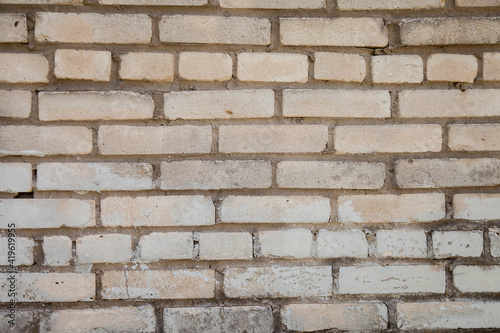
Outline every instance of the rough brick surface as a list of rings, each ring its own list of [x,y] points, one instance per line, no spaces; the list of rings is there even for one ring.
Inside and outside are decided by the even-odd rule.
[[[28,118],[31,112],[31,107],[32,97],[30,91],[16,90],[0,90],[0,117],[24,118]]]
[[[488,81],[500,81],[500,53],[487,52],[483,54],[483,80]]]
[[[292,230],[280,231],[266,231],[258,233],[259,244],[260,248],[259,255],[263,257],[273,257],[295,259],[311,258],[312,254],[312,248],[313,236],[310,230],[304,229],[290,229]]]
[[[106,51],[73,50],[67,49],[55,51],[55,68],[54,72],[56,77],[60,79],[74,79],[81,80],[104,81],[109,81],[111,73],[111,53]]]
[[[42,54],[14,53],[0,53],[0,83],[45,83],[49,82],[48,76],[49,72],[49,64],[47,59]]]
[[[76,255],[79,263],[115,263],[126,262],[130,260],[132,256],[131,241],[131,237],[128,235],[112,234],[101,234],[97,235],[91,235],[80,237],[76,240]]]
[[[306,55],[298,54],[274,53],[240,53],[237,59],[238,63],[237,72],[238,79],[242,81],[273,82],[307,82],[308,78],[308,58]]]
[[[199,256],[200,260],[231,260],[235,259],[244,260],[251,260],[253,257],[253,242],[251,234],[242,232],[238,233],[224,232],[219,233],[201,233],[199,241]]]
[[[14,261],[16,266],[29,266],[33,265],[34,261],[33,249],[35,245],[35,241],[31,238],[19,237],[13,240],[11,236],[9,240],[8,234],[6,234],[6,237],[0,237],[0,248],[5,249],[0,255],[0,266],[8,266]]]
[[[317,80],[330,80],[337,81],[358,82],[362,82],[366,76],[366,65],[365,60],[362,56],[355,54],[329,53],[324,52],[315,52],[314,73],[314,78]]]
[[[376,56],[371,58],[373,81],[375,83],[419,83],[423,81],[423,61],[421,57],[417,55],[394,55],[390,56]]]
[[[432,236],[434,255],[435,258],[471,257],[480,257],[483,251],[483,235],[482,231],[446,231],[442,232],[433,232]]]
[[[326,4],[326,0],[220,0],[219,2],[222,8],[248,8],[283,9],[314,9],[325,8]]]
[[[479,125],[449,125],[449,135],[448,146],[455,151],[500,151],[500,125],[494,124],[485,124]]]
[[[166,53],[131,52],[121,56],[121,61],[119,73],[120,78],[124,80],[136,80],[153,81],[168,82],[173,81],[174,73],[174,58],[172,54]]]
[[[345,257],[362,258],[366,258],[368,255],[368,244],[365,233],[359,230],[335,231],[319,230],[317,237],[317,256],[320,258],[341,258]]]
[[[430,81],[441,81],[464,82],[474,82],[478,71],[478,63],[476,58],[472,55],[441,54],[440,54],[433,54],[428,58],[427,67],[427,79]]]
[[[498,283],[500,276],[500,266],[496,265],[497,266],[458,266],[453,269],[453,279],[455,287],[461,292],[500,292],[500,287]]]
[[[73,256],[72,241],[69,237],[65,236],[47,236],[43,238],[44,265],[51,266],[68,266]]]
[[[379,230],[376,234],[376,254],[381,257],[402,258],[427,258],[427,240],[425,231],[414,230]]]
[[[174,233],[152,233],[141,237],[139,243],[140,259],[149,262],[153,262],[166,259],[193,259],[193,240],[192,233],[180,232],[176,232]]]
[[[422,0],[418,1],[412,0],[394,0],[390,1],[384,0],[338,0],[337,5],[340,10],[398,10],[421,9],[426,9],[439,8],[444,7],[445,2],[442,0]]]
[[[28,35],[27,27],[27,23],[26,16],[21,14],[9,13],[11,14],[0,14],[0,30],[2,31],[2,35],[0,37],[0,43],[6,43],[27,42],[27,33]]]
[[[494,257],[500,257],[500,229],[498,228],[492,228],[490,229],[489,230],[489,235],[491,251],[491,256]]]
[[[475,220],[495,220],[500,218],[500,194],[457,194],[453,196],[454,218],[458,219]]]
[[[27,163],[0,163],[0,192],[9,192],[13,193],[22,192],[31,192],[32,188],[32,168],[31,164]]]
[[[179,74],[182,79],[201,81],[223,81],[230,80],[232,76],[232,67],[233,63],[229,54],[221,53],[184,52],[179,54]]]

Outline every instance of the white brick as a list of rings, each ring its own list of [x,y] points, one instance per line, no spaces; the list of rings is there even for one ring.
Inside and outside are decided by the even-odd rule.
[[[330,216],[330,203],[329,198],[313,196],[263,196],[259,197],[245,196],[229,196],[224,199],[220,208],[220,212],[221,222],[226,223],[328,223]]]
[[[454,212],[452,216],[456,219],[477,220],[496,220],[500,219],[500,194],[475,194],[472,193],[468,194],[455,194],[453,197],[453,208]]]
[[[244,81],[269,82],[299,82],[304,83],[308,81],[308,59],[307,55],[299,54],[275,53],[238,53],[237,72],[237,76],[239,80]]]
[[[339,292],[342,294],[404,294],[413,293],[417,294],[434,293],[444,293],[446,284],[445,279],[445,271],[443,266],[433,265],[417,265],[415,266],[376,266],[340,267],[338,283],[339,283]]]
[[[119,125],[115,126],[100,126],[98,134],[98,144],[100,153],[104,155],[124,155],[147,154],[151,155],[158,154],[186,154],[207,153],[211,153],[212,137],[212,130],[211,126],[195,126],[191,125],[179,126],[128,126]]]
[[[149,44],[152,34],[152,24],[151,19],[148,15],[142,14],[129,15],[127,14],[112,14],[78,13],[38,12],[36,17],[35,38],[37,42],[46,43],[85,43],[108,44]]]
[[[194,189],[207,190],[211,189],[270,188],[272,181],[272,171],[271,162],[267,161],[243,161],[229,160],[225,161],[193,161],[161,162],[161,189],[174,189],[178,190],[187,189]]]
[[[314,71],[314,79],[319,80],[348,81],[346,82],[362,82],[366,76],[366,64],[365,60],[361,55],[353,54],[334,53],[322,52],[315,52]]]
[[[170,233],[152,233],[141,237],[139,242],[140,258],[145,261],[150,262],[155,262],[159,260],[170,259],[168,260],[181,259],[193,259],[193,238],[191,232],[172,232]]]
[[[168,308],[163,310],[164,319],[163,320],[165,332],[173,333],[198,332],[202,328],[204,333],[234,332],[273,333],[273,313],[271,307],[251,306],[228,306],[226,307],[200,307],[178,308]]]
[[[317,237],[317,254],[318,258],[341,258],[345,257],[354,258],[364,258],[368,257],[368,244],[365,233],[360,230],[332,231],[324,230],[320,230]]]
[[[500,292],[500,285],[498,282],[500,279],[500,266],[496,265],[478,266],[466,266],[458,265],[453,270],[453,281],[456,288],[461,292],[472,292],[476,293],[487,292],[493,292],[497,293]]]
[[[391,102],[389,91],[385,91],[337,90],[317,90],[309,89],[305,90],[299,89],[285,89],[283,92],[283,117],[317,117],[340,118],[389,118],[391,114],[390,106]]]
[[[54,72],[56,77],[60,79],[74,79],[81,80],[104,81],[109,81],[111,73],[111,52],[105,51],[75,50],[60,49],[55,51],[55,67]]]
[[[241,118],[266,118],[274,116],[274,91],[267,89],[259,90],[228,90],[194,91],[170,92],[165,94],[164,107],[164,112],[167,119],[215,119],[222,118],[226,119]]]
[[[500,81],[500,53],[485,52],[483,55],[483,81]]]
[[[174,80],[174,59],[173,54],[163,53],[135,52],[131,52],[120,56],[121,60],[119,75],[120,79],[127,80],[137,80],[152,81],[169,82]]]
[[[99,3],[105,5],[123,5],[144,6],[202,6],[207,4],[209,0],[98,0]]]
[[[448,145],[452,151],[500,151],[500,125],[494,124],[476,124],[466,125],[449,125],[449,136]]]
[[[338,198],[338,220],[342,223],[381,223],[402,222],[407,223],[436,221],[445,218],[445,198],[443,193],[427,193],[423,194],[410,194],[394,195],[390,194],[384,195],[345,195]]]
[[[229,268],[224,271],[223,289],[225,296],[230,298],[273,297],[300,297],[331,296],[333,280],[331,266],[313,266],[281,267],[276,266],[272,267]]]
[[[89,332],[127,332],[154,333],[156,325],[155,308],[149,304],[136,307],[121,307],[82,309],[76,310],[71,309],[65,310],[58,310],[51,313],[45,323],[41,323],[41,333]]]
[[[31,164],[27,163],[0,163],[0,192],[9,192],[13,193],[24,192],[32,192],[32,169]]]
[[[490,7],[496,6],[500,6],[500,1],[498,0],[456,0],[455,2],[456,6],[467,7],[487,7],[492,6]]]
[[[30,91],[14,90],[9,91],[7,90],[0,90],[0,117],[24,118],[28,118],[31,113],[31,103],[32,97]]]
[[[381,18],[280,18],[280,39],[282,44],[286,45],[335,46],[381,47],[388,46],[388,31]]]
[[[478,71],[478,63],[476,57],[472,55],[442,54],[432,54],[429,58],[427,64],[427,79],[430,81],[440,81],[463,82],[474,82]]]
[[[14,333],[23,332],[30,333],[34,332],[33,330],[36,325],[37,321],[33,312],[31,311],[24,311],[17,309],[15,316],[15,326],[8,322],[11,318],[12,314],[8,313],[12,310],[9,307],[8,311],[4,311],[0,312],[0,331],[4,333]]]
[[[432,233],[432,238],[435,258],[471,257],[480,257],[483,251],[483,231],[448,231],[440,232],[436,231]]]
[[[220,233],[201,233],[199,241],[199,256],[200,260],[251,260],[253,257],[253,242],[251,233],[241,232],[222,232]]]
[[[102,191],[121,190],[128,191],[147,190],[153,188],[152,178],[153,170],[151,165],[147,163],[42,163],[38,165],[37,190],[85,191],[94,191],[98,192]]]
[[[442,148],[442,130],[440,125],[422,125],[379,125],[347,126],[336,126],[334,132],[334,143],[336,152],[347,154],[379,153],[416,152],[439,152]]]
[[[274,9],[316,9],[325,8],[326,4],[326,0],[219,0],[220,6],[223,8],[251,8]]]
[[[34,259],[33,250],[35,243],[32,238],[20,237],[9,237],[13,233],[6,233],[4,237],[0,237],[0,247],[2,250],[0,253],[0,266],[8,266],[12,267],[19,266],[30,266],[34,264]]]
[[[101,119],[105,120],[114,119],[145,119],[152,118],[154,109],[154,103],[151,96],[133,92],[117,91],[109,92],[48,92],[39,94],[39,114],[40,120],[96,120]]]
[[[179,74],[180,78],[188,80],[205,81],[226,81],[232,79],[232,60],[230,55],[222,53],[194,52],[181,52],[179,55]]]
[[[71,227],[81,228],[95,226],[95,202],[91,200],[63,199],[2,199],[0,202],[0,229],[7,229],[9,224],[14,223],[17,229],[35,229],[50,228]]]
[[[77,238],[76,243],[76,252],[78,263],[118,263],[130,261],[133,255],[131,247],[131,235],[115,234],[101,234],[99,235],[88,235]]]
[[[500,302],[435,302],[413,303],[397,303],[397,327],[403,330],[446,329],[489,328],[496,328],[500,327],[500,316],[497,315],[500,311]]]
[[[102,277],[102,299],[194,299],[213,298],[215,287],[214,271],[206,269],[188,270],[190,269],[178,269],[176,270],[152,270],[140,271],[134,270],[104,271]]]
[[[389,257],[390,258],[427,258],[427,239],[424,231],[412,230],[380,230],[376,232],[376,255],[383,258]]]
[[[5,13],[0,15],[0,30],[2,33],[0,36],[0,43],[27,43],[27,23],[26,16],[22,14],[9,13]],[[1,4],[4,1],[0,1]]]
[[[264,19],[252,17],[234,17],[212,16],[190,15],[176,15],[172,16],[163,16],[159,24],[160,38],[161,42],[174,43],[224,44],[270,45],[271,25],[269,19]]]
[[[61,5],[81,5],[83,2],[83,0],[0,0],[1,5],[2,4],[22,4],[33,5],[37,4],[44,5],[48,4]]]
[[[44,265],[53,266],[68,266],[73,256],[72,241],[69,237],[65,236],[47,236],[43,238],[43,245],[44,261]]]
[[[260,246],[259,256],[264,257],[273,257],[289,259],[297,259],[312,258],[312,247],[313,237],[311,231],[306,229],[292,229],[290,230],[266,231],[258,233],[259,244]]]
[[[15,287],[16,291],[15,302],[42,302],[46,303],[55,302],[70,302],[93,301],[95,296],[96,286],[94,274],[62,273],[18,273],[15,277]],[[10,287],[10,283],[8,279],[12,274],[10,273],[0,273],[0,302],[10,302],[11,297],[8,297],[8,291]]]
[[[47,59],[42,54],[4,53],[0,53],[0,82],[11,83],[45,83],[49,82],[47,76],[49,73],[49,64]]]
[[[224,125],[219,127],[219,151],[222,153],[295,153],[322,152],[326,147],[328,139],[328,127],[325,125]]]
[[[423,9],[442,8],[445,4],[445,0],[394,0],[390,1],[384,0],[338,0],[337,3],[339,10],[396,10]]]
[[[373,81],[375,83],[421,83],[423,80],[423,61],[421,57],[417,55],[392,55],[388,56],[376,56],[371,58]]]
[[[360,331],[382,330],[388,328],[388,317],[386,304],[380,303],[372,303],[364,302],[362,303],[310,304],[295,304],[285,305],[281,310],[281,320],[288,330],[306,332],[318,331],[331,329]]]
[[[215,208],[211,198],[198,195],[194,196],[172,196],[150,197],[112,197],[104,198],[101,203],[101,216],[102,224],[107,227],[139,227],[146,226],[150,227],[169,226],[184,226],[213,225],[215,222]]]
[[[500,257],[500,228],[493,228],[489,229],[489,235],[491,252],[491,256],[494,257]]]

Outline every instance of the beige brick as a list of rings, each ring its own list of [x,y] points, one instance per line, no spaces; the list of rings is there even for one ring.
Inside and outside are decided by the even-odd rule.
[[[284,188],[332,188],[375,189],[380,188],[384,185],[386,174],[384,163],[351,162],[343,162],[337,161],[333,162],[325,161],[282,161],[277,164],[277,178],[278,186]]]
[[[362,302],[364,303],[310,304],[293,304],[285,305],[281,310],[281,320],[288,330],[306,332],[318,331],[332,329],[336,329],[344,331],[361,331],[382,330],[388,328],[388,311],[386,305],[382,303]]]
[[[360,230],[332,231],[325,230],[319,230],[317,237],[317,258],[341,258],[345,257],[356,258],[364,258],[368,257],[368,244],[365,233]]]
[[[467,7],[487,7],[500,6],[500,1],[498,0],[456,0],[455,3],[456,6]]]
[[[95,192],[114,190],[134,191],[139,190],[147,190],[153,188],[152,177],[153,171],[152,166],[148,163],[42,163],[38,165],[37,190],[87,191],[97,191]]]
[[[237,76],[240,81],[274,82],[299,82],[304,83],[308,81],[308,56],[303,54],[279,53],[238,53],[237,72]]]
[[[171,260],[178,259],[193,259],[193,238],[191,232],[171,232],[169,233],[152,233],[147,235],[141,236],[139,243],[140,258],[144,261],[151,262],[167,259]]]
[[[0,248],[3,250],[0,253],[0,266],[7,266],[11,267],[18,266],[30,266],[34,264],[34,256],[33,252],[35,244],[34,240],[31,238],[11,236],[16,235],[10,232],[5,234],[5,237],[0,237]]]
[[[283,117],[317,117],[340,118],[389,118],[391,114],[390,106],[391,102],[389,91],[385,91],[337,90],[314,90],[310,89],[306,90],[297,89],[291,90],[286,89],[283,93]]]
[[[14,90],[0,90],[0,117],[25,118],[29,118],[31,111],[31,105],[32,97],[30,91]]]
[[[393,266],[364,266],[340,267],[338,280],[339,288],[339,293],[344,294],[411,294],[440,293],[444,294],[446,283],[444,266],[436,265],[426,265],[404,266],[395,265]]]
[[[9,224],[14,223],[17,229],[36,229],[49,228],[74,227],[78,228],[95,226],[95,202],[91,200],[63,199],[2,199],[0,202],[0,210],[3,214],[0,215],[0,229],[7,229]]]
[[[251,233],[241,232],[222,232],[220,233],[201,233],[199,240],[199,256],[200,260],[249,260],[253,259],[253,242]]]
[[[234,17],[212,16],[190,15],[175,15],[173,16],[163,16],[159,24],[160,38],[161,42],[174,43],[222,44],[270,45],[271,33],[271,22],[267,19],[252,17]]]
[[[433,248],[434,252],[434,257],[440,259],[444,258],[463,257],[480,257],[483,251],[483,235],[482,231],[452,231],[436,232],[438,231],[432,233]]]
[[[330,216],[330,202],[328,198],[315,196],[229,196],[224,199],[220,208],[220,214],[221,222],[226,223],[328,223]]]
[[[164,107],[164,112],[167,119],[213,119],[222,118],[226,119],[241,118],[266,118],[274,116],[274,91],[267,89],[259,90],[222,90],[202,91],[172,92],[165,94]]]
[[[311,231],[306,229],[291,229],[289,230],[265,231],[258,233],[259,244],[260,248],[257,254],[261,257],[271,257],[289,259],[303,259],[312,257],[312,247],[313,237]]]
[[[221,53],[193,52],[181,52],[179,55],[179,74],[180,78],[188,80],[205,81],[226,81],[232,79],[232,60],[229,54]]]
[[[65,236],[44,236],[43,241],[44,265],[53,266],[68,266],[73,257],[72,241],[69,237]]]
[[[15,319],[15,326],[9,323],[13,314],[9,313],[11,309],[0,312],[0,331],[4,333],[16,333],[20,332],[27,333],[35,333],[38,325],[38,321],[32,311],[23,311],[16,308]],[[0,0],[0,4],[2,1]]]
[[[415,230],[380,230],[376,232],[376,256],[383,258],[427,258],[427,240],[425,231]]]
[[[495,53],[485,52],[483,55],[483,81],[500,81],[500,53]]]
[[[452,151],[500,151],[500,125],[496,124],[481,124],[473,125],[475,124],[467,125],[449,125],[449,136],[448,145]]]
[[[172,54],[166,53],[133,52],[132,52],[120,56],[121,60],[119,75],[120,79],[127,80],[135,80],[154,81],[169,82],[174,80],[174,58]]]
[[[381,47],[388,46],[388,31],[381,18],[280,18],[280,39],[282,44],[286,45],[335,46]]]
[[[209,0],[98,0],[100,4],[107,5],[123,5],[144,6],[202,6],[207,4]]]
[[[201,307],[179,308],[169,308],[163,310],[164,317],[163,321],[164,325],[164,331],[171,333],[196,332],[203,328],[203,332],[209,333],[224,332],[241,332],[264,333],[273,333],[273,313],[271,307],[267,306],[227,306],[225,307]]]
[[[106,120],[115,119],[119,120],[124,119],[145,119],[153,117],[154,103],[151,96],[133,92],[115,91],[109,92],[71,92],[39,93],[39,114],[40,120],[50,121],[55,120],[96,120],[101,119]]]
[[[334,143],[336,152],[344,154],[388,153],[407,152],[439,152],[442,148],[442,130],[440,125],[423,125],[417,124],[415,125],[379,125],[347,126],[337,126],[334,131]]]
[[[500,228],[490,228],[489,231],[489,235],[491,252],[491,256],[494,257],[500,257]]]
[[[194,161],[161,162],[161,188],[178,190],[187,189],[197,189],[201,190],[220,189],[261,188],[270,188],[272,181],[272,171],[271,162],[254,160],[248,161],[226,160],[228,161]]]
[[[396,161],[396,181],[399,187],[404,188],[433,188],[452,187],[475,186],[495,186],[500,184],[500,159],[487,158],[469,159],[426,159],[400,160]]]
[[[215,223],[215,208],[211,198],[198,195],[193,196],[172,196],[150,197],[112,197],[104,198],[101,203],[101,216],[102,224],[107,227],[134,227],[185,226],[212,225]]]
[[[402,222],[406,223],[417,222],[426,222],[437,221],[445,217],[445,198],[443,193],[428,193],[424,194],[410,194],[394,195],[390,194],[384,195],[345,195],[338,198],[338,220],[342,223],[379,223]]]
[[[338,0],[337,5],[340,10],[399,10],[422,9],[443,8],[445,4],[445,0],[393,0],[389,1],[385,0]]]
[[[251,8],[274,9],[320,9],[326,7],[326,0],[219,0],[220,6],[223,8]]]
[[[55,51],[55,67],[54,72],[56,77],[60,79],[72,79],[98,81],[109,81],[111,73],[111,52],[104,51],[76,50],[60,49]]]
[[[41,54],[15,53],[0,53],[0,82],[11,83],[48,83],[49,64],[46,58]]]
[[[27,163],[0,163],[0,192],[8,192],[12,193],[25,192],[32,192],[32,169],[31,164]]]
[[[350,82],[362,82],[366,76],[366,64],[365,60],[361,55],[353,54],[334,53],[322,52],[315,52],[314,73],[314,79],[319,80],[345,81]]]
[[[326,147],[328,139],[328,127],[325,125],[224,125],[219,127],[219,151],[222,153],[295,153],[322,152]]]
[[[466,266],[458,265],[453,270],[453,281],[456,288],[461,292],[472,292],[476,293],[487,292],[500,292],[500,286],[498,282],[500,279],[500,266],[496,265],[480,266]]]
[[[154,333],[156,325],[155,308],[150,305],[143,305],[136,307],[121,307],[101,308],[83,309],[75,310],[71,309],[65,310],[58,310],[51,313],[41,327],[41,333],[89,332],[111,332],[130,333],[134,332],[149,333]]]
[[[195,299],[214,298],[215,283],[214,270],[202,269],[193,270],[187,269],[178,269],[176,270],[155,270],[139,271],[135,270],[115,271],[104,271],[102,277],[102,299]]]
[[[152,32],[152,24],[151,19],[148,15],[142,14],[112,14],[78,13],[38,12],[36,17],[35,38],[37,42],[46,43],[52,43],[56,42],[65,43],[84,43],[107,44],[146,44],[150,43]]]
[[[25,4],[32,5],[37,4],[44,5],[48,4],[67,5],[81,5],[83,2],[83,0],[0,0],[0,4]]]
[[[2,33],[0,36],[0,43],[27,43],[27,24],[26,15],[22,14],[10,13],[0,14],[0,30]],[[4,1],[0,1],[1,4]]]
[[[476,57],[472,55],[442,54],[433,54],[428,58],[427,67],[427,80],[432,81],[471,82],[472,83],[476,78],[478,70],[478,65]]]
[[[15,281],[16,296],[14,298],[16,302],[70,302],[93,301],[95,296],[96,287],[94,274],[62,273],[17,273]],[[8,291],[11,284],[8,278],[13,274],[9,273],[0,273],[0,302],[9,302],[12,297],[8,297]]]
[[[302,297],[331,296],[333,280],[331,266],[308,266],[285,267],[274,266],[272,267],[227,268],[224,272],[223,288],[225,296],[230,298],[273,297]]]
[[[500,218],[500,194],[455,194],[453,197],[453,207],[454,211],[453,215],[455,219],[478,220],[495,220]]]
[[[376,56],[371,58],[373,81],[375,83],[421,83],[423,80],[423,61],[421,57],[417,55],[390,55],[386,56]]]
[[[212,130],[211,126],[194,126],[190,125],[180,126],[100,126],[98,134],[98,144],[100,153],[105,155],[164,154],[183,154],[210,153],[212,141]]]
[[[92,150],[92,131],[86,127],[78,126],[5,126],[0,128],[0,155],[30,155],[34,156],[57,155],[78,155],[89,154]]]
[[[397,303],[397,327],[403,330],[438,329],[456,329],[479,328],[496,328],[500,327],[500,316],[497,315],[500,311],[500,302],[480,302],[476,301],[468,302],[451,301],[449,302],[434,302],[412,303]]]
[[[424,19],[410,19],[404,20],[400,23],[401,35],[401,43],[404,45],[447,45],[470,44],[497,44],[500,40],[500,20],[496,18],[426,18]]]
[[[77,238],[76,243],[76,255],[79,263],[121,263],[130,261],[133,255],[131,247],[131,235],[115,234],[99,234],[97,235],[88,235]]]

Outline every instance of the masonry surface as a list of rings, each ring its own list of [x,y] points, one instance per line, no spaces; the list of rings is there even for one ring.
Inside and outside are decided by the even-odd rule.
[[[500,319],[500,0],[0,0],[0,332],[30,333],[140,333],[203,332],[241,333],[379,331],[499,332]],[[15,302],[15,326],[10,323],[11,303]],[[14,273],[15,296],[9,294]],[[8,252],[15,234],[15,251]]]

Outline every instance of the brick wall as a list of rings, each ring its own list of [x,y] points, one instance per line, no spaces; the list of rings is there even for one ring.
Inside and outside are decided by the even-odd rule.
[[[29,333],[96,332],[262,332],[466,330],[498,331],[500,323],[500,0],[0,0],[0,306],[0,331]],[[16,296],[9,295],[14,274]],[[15,301],[15,326],[9,323]],[[15,234],[15,251],[8,252]]]

